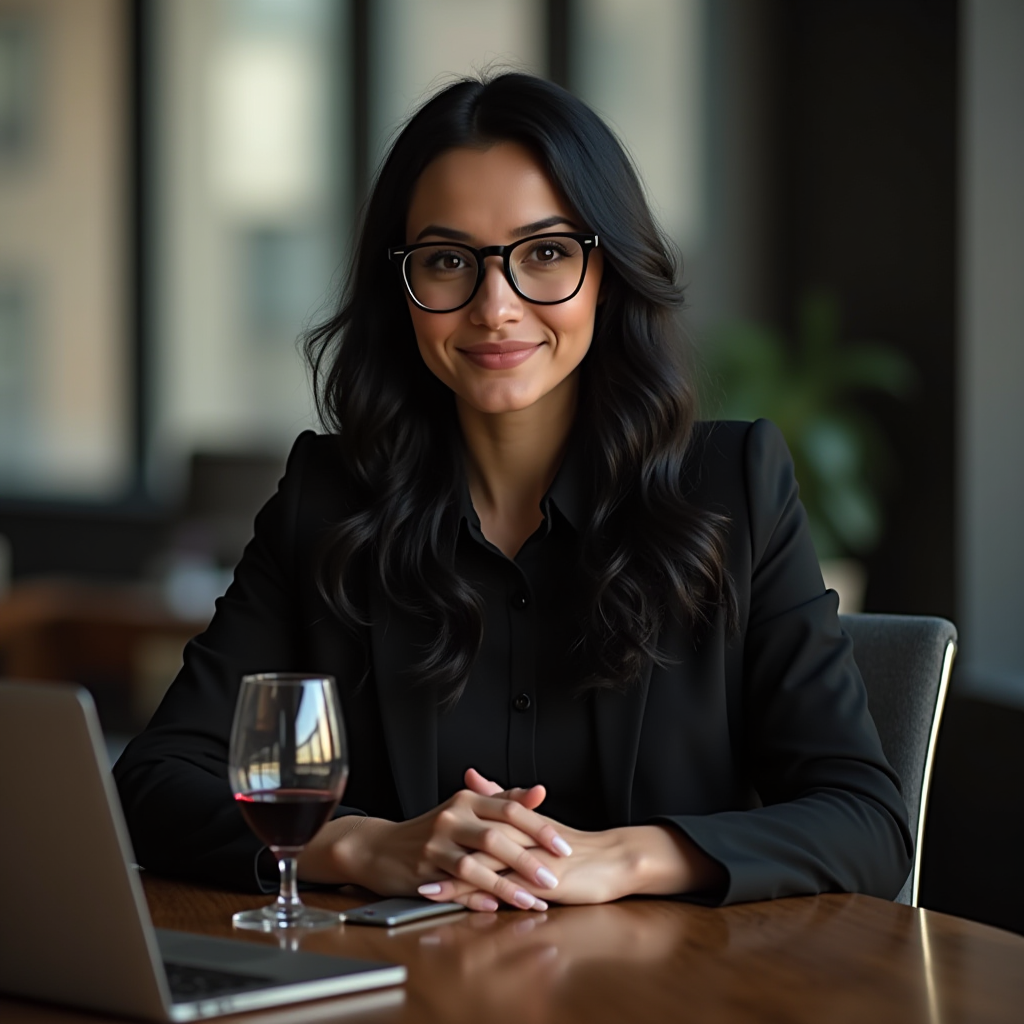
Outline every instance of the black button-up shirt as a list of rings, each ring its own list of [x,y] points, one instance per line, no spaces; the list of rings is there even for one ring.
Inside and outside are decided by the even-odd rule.
[[[549,794],[538,810],[572,827],[591,830],[603,827],[605,812],[597,758],[591,696],[579,693],[580,667],[573,648],[579,638],[582,590],[578,560],[585,498],[579,453],[571,446],[553,483],[541,503],[543,521],[512,560],[485,538],[468,492],[464,487],[456,559],[457,570],[476,588],[484,603],[483,643],[463,694],[454,709],[438,712],[438,766],[439,796],[442,802],[462,787],[465,768],[473,767],[506,788],[544,783]]]

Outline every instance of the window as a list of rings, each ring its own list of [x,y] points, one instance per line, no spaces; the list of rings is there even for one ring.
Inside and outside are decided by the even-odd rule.
[[[0,490],[7,494],[107,500],[120,494],[129,483],[131,425],[129,416],[126,259],[127,213],[126,23],[124,5],[117,0],[43,0],[9,4],[0,9],[0,420]]]
[[[635,156],[654,203],[672,237],[689,256],[704,234],[703,103],[704,0],[366,0],[147,0],[10,0],[0,17],[0,495],[112,502],[132,490],[160,499],[173,493],[192,451],[252,448],[281,456],[299,431],[314,423],[306,371],[296,342],[305,327],[325,316],[336,304],[362,190],[399,125],[424,97],[461,73],[512,67],[542,74],[556,66],[578,93],[609,119]],[[141,76],[143,105],[133,112],[132,68]],[[129,18],[141,18],[141,49],[132,52]],[[144,378],[135,373],[135,351],[143,352]],[[137,333],[130,314],[144,295]],[[133,210],[137,186],[146,204]],[[131,139],[133,115],[142,138]]]
[[[152,37],[160,43],[154,54],[153,154],[154,178],[152,353],[153,466],[159,480],[194,448],[256,447],[285,450],[296,434],[312,423],[308,383],[295,340],[306,325],[327,309],[350,230],[351,202],[350,167],[345,157],[350,108],[346,60],[347,6],[324,0],[177,0],[155,6]]]
[[[371,161],[374,169],[384,154],[393,133],[426,96],[459,75],[483,71],[490,67],[521,70],[536,74],[545,74],[545,5],[542,0],[392,0],[378,0],[370,5],[370,131]]]

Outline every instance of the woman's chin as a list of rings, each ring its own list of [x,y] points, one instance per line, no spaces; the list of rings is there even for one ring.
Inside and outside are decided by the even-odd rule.
[[[544,396],[545,392],[535,385],[525,382],[502,381],[492,383],[484,387],[462,388],[457,390],[457,399],[459,404],[480,415],[501,415],[522,412],[536,405]]]

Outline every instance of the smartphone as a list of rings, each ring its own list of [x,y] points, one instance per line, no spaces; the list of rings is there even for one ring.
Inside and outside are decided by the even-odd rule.
[[[467,910],[463,904],[449,902],[441,903],[426,900],[403,898],[394,898],[362,906],[344,913],[344,923],[374,925],[388,927],[392,927],[428,918]]]

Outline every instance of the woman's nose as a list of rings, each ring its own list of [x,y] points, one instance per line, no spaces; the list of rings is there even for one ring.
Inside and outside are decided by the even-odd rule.
[[[484,275],[478,291],[471,304],[470,313],[472,322],[493,330],[510,321],[514,322],[521,318],[523,310],[522,302],[505,276],[501,257],[489,257],[485,260]]]

